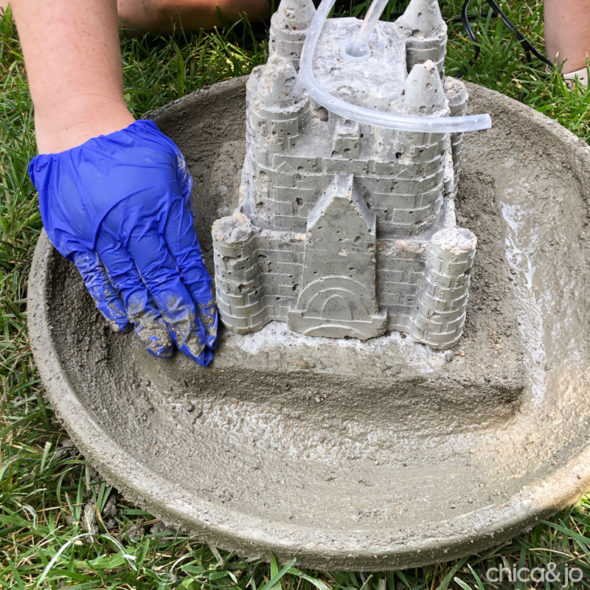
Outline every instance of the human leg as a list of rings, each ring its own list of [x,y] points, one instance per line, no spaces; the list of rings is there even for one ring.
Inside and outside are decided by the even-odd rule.
[[[202,28],[211,28],[222,24],[219,18],[219,14],[227,21],[235,20],[245,14],[253,21],[266,18],[270,15],[270,5],[269,0],[118,0],[117,4],[119,17],[123,26],[147,31],[154,30],[170,31],[174,26],[181,26],[186,30],[190,30]]]
[[[233,21],[245,14],[253,21],[268,18],[270,14],[270,0],[117,0],[117,10],[121,24],[127,27],[144,31],[151,31],[156,30],[169,31],[175,26],[181,25],[185,30],[190,30],[202,28],[207,29],[223,24],[219,19],[219,12],[226,21]],[[0,14],[4,12],[10,3],[10,0],[0,0]]]
[[[563,72],[567,74],[585,68],[587,60],[590,56],[590,0],[544,0],[545,12],[545,40],[547,56],[550,60],[558,65],[563,64]]]

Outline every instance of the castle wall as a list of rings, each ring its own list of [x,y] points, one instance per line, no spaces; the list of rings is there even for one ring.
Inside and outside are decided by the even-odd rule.
[[[412,324],[418,298],[425,271],[425,256],[423,247],[413,244],[409,247],[403,248],[383,242],[379,242],[377,250],[377,290],[381,307],[387,311],[388,319],[388,330],[397,330],[408,331]]]
[[[262,227],[275,227],[282,230],[305,231],[308,215],[316,200],[327,187],[332,177],[339,174],[354,174],[361,189],[366,195],[368,205],[377,214],[379,230],[389,235],[410,236],[419,234],[428,229],[439,214],[442,203],[445,153],[443,145],[444,137],[436,136],[436,140],[406,148],[412,143],[400,134],[394,146],[398,151],[392,162],[382,162],[374,160],[344,159],[316,156],[308,157],[272,152],[273,143],[266,153],[262,146],[254,146],[247,156],[246,172],[249,178],[250,192],[247,197],[250,202],[248,213],[254,215]],[[414,157],[414,153],[420,153],[420,159]]]
[[[419,178],[409,172],[414,166],[399,166],[397,170],[389,168],[390,176],[372,175],[366,172],[380,167],[378,162],[355,161],[343,163],[333,160],[282,156],[275,160],[281,172],[277,174],[273,168],[262,166],[255,161],[250,162],[250,177],[252,212],[259,220],[262,226],[295,231],[305,231],[308,214],[318,197],[325,189],[334,175],[354,171],[360,188],[366,194],[368,205],[378,216],[378,227],[385,234],[403,236],[417,235],[428,229],[439,214],[442,202],[442,190],[444,175],[443,158],[439,157],[432,163],[439,167],[433,174]]]
[[[302,280],[304,248],[304,241],[300,239],[294,239],[288,235],[273,237],[263,232],[258,237],[258,265],[260,273],[260,280],[269,299],[268,304],[270,308],[269,313],[272,319],[286,320],[288,310],[294,305]]]

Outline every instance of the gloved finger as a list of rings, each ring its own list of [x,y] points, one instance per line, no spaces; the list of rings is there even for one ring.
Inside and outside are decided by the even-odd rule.
[[[207,346],[214,348],[217,336],[218,322],[217,310],[211,288],[211,278],[204,264],[191,213],[186,202],[181,199],[176,199],[171,205],[165,230],[166,243],[176,263],[182,280],[196,305],[198,316],[204,328]]]
[[[197,314],[191,296],[182,282],[176,265],[170,254],[164,241],[158,233],[153,219],[153,225],[134,230],[128,242],[128,250],[138,268],[141,277],[159,309],[179,350],[204,367],[212,361],[212,353],[207,347],[203,328],[197,318]]]
[[[208,305],[196,304],[197,311],[199,319],[205,331],[206,342],[208,347],[213,350],[216,345],[218,330],[218,311],[215,302]]]
[[[97,247],[111,281],[118,291],[124,302],[128,318],[134,325],[135,331],[140,341],[150,353],[161,358],[170,358],[174,350],[168,329],[158,309],[141,279],[133,261],[121,243],[101,236],[97,243]]]
[[[96,306],[112,329],[116,331],[127,332],[130,326],[124,304],[109,279],[97,252],[81,247],[73,254],[72,259],[78,269],[86,287]]]
[[[193,182],[185,158],[178,150],[177,155],[177,178],[180,188],[181,192],[185,198],[189,198],[192,191]]]

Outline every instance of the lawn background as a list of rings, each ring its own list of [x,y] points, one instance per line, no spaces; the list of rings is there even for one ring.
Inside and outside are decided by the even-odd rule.
[[[35,153],[32,109],[14,23],[8,12],[0,20],[0,323],[0,588],[134,589],[197,588],[329,588],[401,589],[494,588],[483,576],[488,567],[509,566],[543,567],[554,561],[558,572],[575,567],[583,569],[586,580],[570,588],[590,588],[590,532],[589,497],[509,543],[461,560],[399,572],[377,573],[316,572],[253,561],[207,546],[167,528],[149,514],[127,503],[95,473],[77,452],[42,398],[42,389],[27,341],[26,320],[26,281],[32,253],[41,225],[35,193],[26,173],[28,161]],[[136,117],[207,84],[248,73],[254,66],[266,60],[266,27],[240,23],[209,33],[121,37],[126,98]],[[569,90],[557,72],[548,73],[537,59],[527,63],[525,53],[502,23],[489,15],[486,2],[474,0],[469,9],[482,51],[473,62],[474,48],[459,22],[460,0],[441,0],[442,11],[450,26],[447,71],[514,97],[548,115],[590,143],[590,93],[579,87]],[[515,0],[499,3],[512,20],[542,50],[542,2]],[[402,9],[407,2],[392,0],[387,12],[389,16]],[[362,13],[367,3],[358,2],[352,13]],[[532,586],[518,583],[499,587],[528,588]]]

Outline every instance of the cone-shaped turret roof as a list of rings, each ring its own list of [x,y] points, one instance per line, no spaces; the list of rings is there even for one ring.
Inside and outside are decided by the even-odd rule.
[[[270,106],[278,105],[285,106],[295,102],[302,96],[302,87],[298,79],[297,73],[291,61],[290,60],[275,53],[269,57],[259,81],[257,94],[259,99],[262,104]]]
[[[438,70],[435,64],[429,60],[422,64],[418,64],[413,67],[407,78],[405,83],[403,99],[404,111],[409,114],[432,115],[448,107],[448,104]]]
[[[412,0],[403,15],[398,19],[397,23],[407,30],[411,31],[413,36],[431,37],[446,26],[440,11],[438,0]]]
[[[273,25],[282,29],[283,28],[294,30],[304,30],[308,28],[315,14],[315,8],[312,0],[281,0],[280,4],[276,12],[273,16]]]

